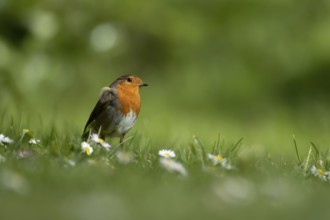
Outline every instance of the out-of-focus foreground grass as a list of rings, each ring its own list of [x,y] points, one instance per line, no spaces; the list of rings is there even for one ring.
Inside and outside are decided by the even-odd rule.
[[[189,211],[196,219],[218,216],[219,214],[250,217],[260,213],[260,219],[270,213],[259,211],[269,205],[273,210],[274,219],[282,215],[307,217],[310,212],[315,218],[326,202],[326,198],[321,194],[327,191],[323,184],[306,181],[295,172],[295,155],[292,134],[296,138],[302,155],[306,155],[312,140],[323,152],[330,145],[329,135],[330,51],[330,6],[328,1],[275,1],[231,1],[227,0],[211,1],[106,1],[99,3],[81,0],[67,1],[17,1],[1,0],[0,5],[0,132],[18,140],[23,129],[31,129],[36,137],[42,139],[42,150],[36,153],[37,159],[19,160],[16,156],[16,150],[29,149],[29,145],[16,144],[14,149],[2,149],[6,157],[5,165],[1,164],[2,179],[21,178],[33,189],[26,189],[27,195],[4,190],[1,196],[1,207],[5,207],[9,216],[17,203],[23,214],[35,209],[30,208],[41,206],[40,216],[49,216],[52,206],[61,218],[68,212],[68,218],[84,218],[103,216],[108,207],[117,219],[133,217],[136,212],[142,220],[153,213],[164,213],[164,219],[170,213],[184,219]],[[140,116],[135,126],[128,136],[141,137],[133,143],[156,157],[158,149],[167,147],[188,151],[194,135],[199,136],[207,149],[211,149],[219,135],[225,146],[243,137],[241,153],[247,160],[248,171],[241,171],[223,179],[223,172],[211,176],[194,167],[189,181],[161,173],[156,169],[147,169],[141,164],[110,169],[103,165],[64,168],[72,146],[80,147],[79,137],[89,115],[97,100],[100,88],[109,84],[119,76],[128,73],[136,74],[151,86],[141,90],[142,104]],[[260,189],[284,192],[283,197],[273,202],[262,203],[269,194]],[[237,194],[230,194],[222,198],[226,184],[237,186]],[[276,159],[275,166],[285,166],[288,157],[292,163],[289,167],[269,168],[273,161],[263,162],[273,155]],[[252,191],[250,202],[237,205],[241,195]],[[309,188],[319,188],[307,195],[303,193]],[[261,160],[263,165],[256,169],[252,168]],[[307,209],[319,197],[321,202]],[[284,185],[282,190],[268,184]],[[288,204],[282,201],[292,204],[277,210],[279,205]],[[95,158],[99,162],[104,160],[101,154]],[[197,205],[203,207],[203,211],[196,210]],[[2,180],[5,187],[12,184]],[[80,155],[76,148],[73,155]],[[304,200],[303,204],[292,200]],[[257,174],[261,168],[263,175]],[[230,199],[236,204],[231,206]],[[242,213],[235,212],[237,207]]]
[[[126,144],[124,153],[120,146],[115,145],[108,151],[94,144],[94,152],[89,156],[80,150],[80,139],[73,132],[65,133],[51,129],[35,134],[31,131],[17,129],[16,124],[5,131],[14,141],[10,144],[2,144],[0,150],[0,189],[1,219],[109,219],[151,219],[180,219],[184,218],[195,219],[207,218],[256,219],[307,219],[311,218],[328,219],[327,207],[329,200],[328,196],[329,166],[329,152],[324,154],[312,149],[309,155],[302,154],[302,166],[297,166],[297,159],[285,159],[280,156],[248,154],[240,143],[224,143],[220,140],[211,148],[206,146],[197,138],[187,143],[187,147],[171,147],[176,153],[175,159],[161,159],[158,153],[158,148],[145,141],[143,136],[137,135]],[[209,153],[222,155],[216,164],[208,158]],[[42,136],[37,144],[29,144],[29,140],[37,135]],[[127,154],[130,158],[117,156],[121,153]],[[312,166],[317,166],[319,170],[313,173]]]

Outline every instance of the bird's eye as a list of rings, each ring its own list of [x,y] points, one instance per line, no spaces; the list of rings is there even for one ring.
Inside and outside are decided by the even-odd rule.
[[[129,82],[132,82],[132,78],[127,78],[128,83]]]

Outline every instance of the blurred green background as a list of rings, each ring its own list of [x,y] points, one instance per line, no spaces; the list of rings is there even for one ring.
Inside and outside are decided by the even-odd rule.
[[[97,100],[100,88],[109,84],[120,75],[130,73],[136,74],[151,86],[141,90],[143,103],[139,120],[133,130],[156,146],[185,146],[195,133],[208,145],[212,145],[220,133],[225,140],[232,141],[244,136],[244,144],[253,149],[292,152],[292,134],[296,135],[298,142],[308,145],[308,141],[312,140],[319,146],[327,147],[330,140],[329,136],[330,54],[330,1],[288,0],[236,0],[198,1],[176,0],[162,1],[140,0],[103,1],[75,0],[70,1],[58,0],[0,0],[0,109],[5,117],[21,120],[25,127],[38,130],[41,124],[53,124],[60,129],[74,130],[79,136],[88,117]]]

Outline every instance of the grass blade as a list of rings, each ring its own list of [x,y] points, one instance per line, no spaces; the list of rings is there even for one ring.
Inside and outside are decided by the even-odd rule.
[[[309,169],[309,163],[311,156],[313,147],[311,146],[309,150],[307,158],[305,163],[304,170],[305,175],[307,175],[307,173]]]
[[[319,155],[320,155],[318,150],[316,146],[313,142],[311,142],[311,146],[312,146],[316,153],[316,158],[319,159]]]
[[[205,149],[203,144],[199,139],[199,138],[194,135],[193,137],[195,141],[200,148],[201,153],[200,153],[202,165],[204,166],[206,158],[206,154]]]
[[[298,160],[298,165],[301,166],[302,164],[303,163],[299,153],[297,143],[294,136],[293,135],[293,140],[296,153]]]
[[[237,150],[244,138],[243,137],[239,139],[234,145],[231,150],[231,153],[233,153]]]
[[[212,153],[214,154],[218,154],[220,151],[219,146],[220,148],[220,140],[221,136],[219,132],[218,137],[218,138],[213,147]]]

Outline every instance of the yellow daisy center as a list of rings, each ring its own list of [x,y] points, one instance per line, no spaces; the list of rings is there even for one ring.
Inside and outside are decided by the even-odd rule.
[[[220,155],[217,155],[216,158],[217,161],[222,161],[223,159],[224,158]]]
[[[85,149],[86,154],[89,154],[87,155],[91,154],[91,148],[88,147],[86,148]]]
[[[99,138],[99,143],[101,144],[105,141],[103,139]]]
[[[318,174],[321,176],[323,176],[325,173],[325,171],[321,169],[317,169]]]
[[[165,157],[171,157],[171,156],[170,152],[166,152],[165,155]]]

